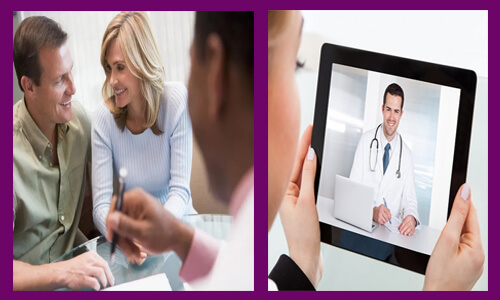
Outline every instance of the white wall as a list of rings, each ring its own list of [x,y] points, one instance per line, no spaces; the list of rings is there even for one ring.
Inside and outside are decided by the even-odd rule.
[[[480,77],[488,77],[488,11],[303,11],[304,23],[304,40],[316,39],[351,47],[404,57],[474,70]],[[319,47],[314,43],[302,43],[303,51],[319,54]],[[307,58],[305,64],[312,63],[311,68],[317,68],[318,60]]]

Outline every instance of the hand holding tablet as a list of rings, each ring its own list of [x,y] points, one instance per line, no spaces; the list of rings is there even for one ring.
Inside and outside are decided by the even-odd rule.
[[[321,278],[323,265],[320,250],[320,235],[318,221],[318,217],[315,205],[314,188],[314,181],[316,170],[316,157],[313,149],[309,147],[311,142],[312,126],[308,126],[299,143],[297,154],[293,168],[291,178],[284,198],[279,213],[286,237],[290,255],[293,260],[300,268],[316,288]]]
[[[469,186],[465,183],[457,193],[449,219],[435,247],[430,259],[427,267],[424,285],[424,290],[470,290],[474,285],[482,274],[485,257],[480,238],[480,234],[478,218],[476,210],[473,204]]]

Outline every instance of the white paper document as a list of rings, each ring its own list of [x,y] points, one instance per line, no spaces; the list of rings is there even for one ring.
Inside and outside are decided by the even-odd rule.
[[[148,277],[133,281],[121,284],[101,290],[104,291],[172,291],[171,287],[165,273],[154,275]]]
[[[388,222],[385,224],[384,225],[386,228],[387,229],[392,233],[400,233],[398,227],[398,226],[390,224]]]

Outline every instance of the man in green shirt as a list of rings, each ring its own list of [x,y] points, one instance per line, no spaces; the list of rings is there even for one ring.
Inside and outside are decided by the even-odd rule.
[[[78,229],[85,190],[86,166],[90,159],[90,123],[81,104],[70,101],[75,90],[72,74],[73,61],[67,43],[67,35],[56,22],[45,17],[31,17],[24,20],[17,29],[14,38],[14,63],[19,85],[24,93],[24,98],[14,105],[13,124],[13,290],[31,290],[54,289],[65,287],[76,289],[91,287],[95,289],[114,283],[114,279],[107,263],[93,251],[88,252],[70,260],[56,263],[49,263],[83,241],[84,237]]]

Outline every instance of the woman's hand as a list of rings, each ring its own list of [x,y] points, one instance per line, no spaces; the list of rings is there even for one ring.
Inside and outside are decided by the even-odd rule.
[[[424,290],[471,290],[482,274],[485,257],[480,237],[480,231],[477,213],[471,199],[470,187],[465,183],[458,192],[455,198],[450,216],[432,253],[427,267],[424,284]]]
[[[318,216],[315,203],[314,184],[317,160],[314,150],[310,148],[312,133],[312,126],[310,125],[305,131],[300,141],[299,146],[290,181],[282,204],[279,213],[286,237],[289,250],[290,256],[306,275],[312,284],[316,287],[321,279],[323,266],[320,248],[320,233]]]

